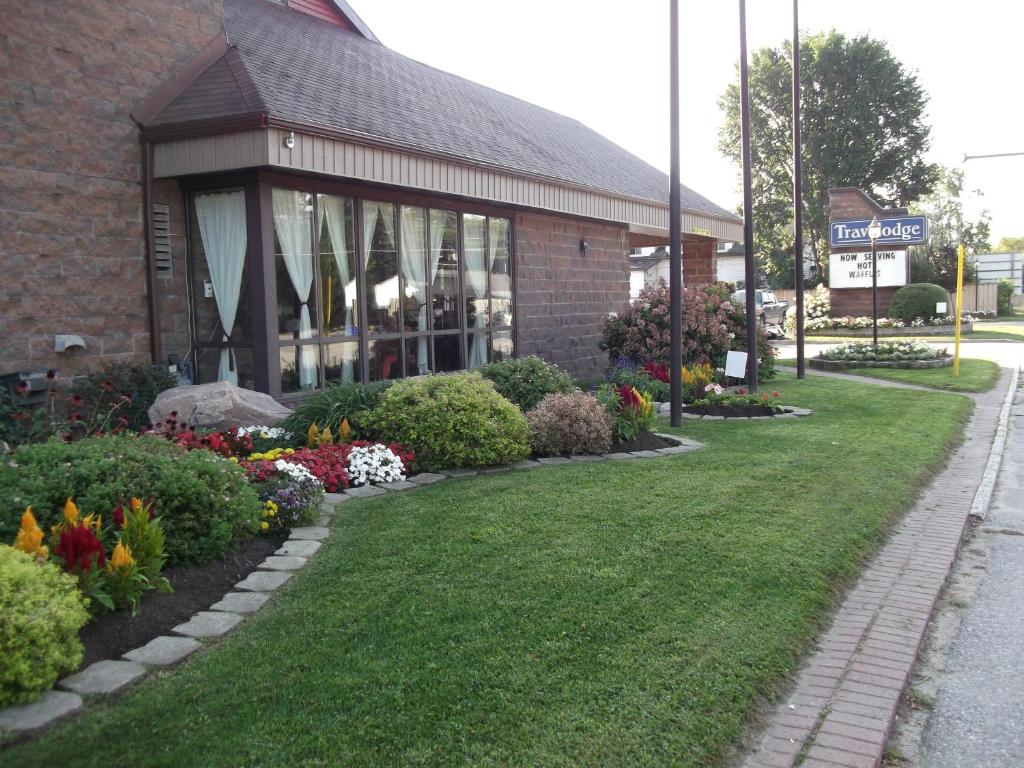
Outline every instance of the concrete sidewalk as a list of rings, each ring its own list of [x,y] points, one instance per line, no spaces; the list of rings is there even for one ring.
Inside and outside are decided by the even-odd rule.
[[[1009,386],[1017,375],[1004,370],[996,389],[973,396],[975,411],[965,433],[965,439],[941,473],[937,475],[844,600],[828,632],[821,638],[797,679],[793,691],[774,709],[752,752],[743,761],[744,768],[787,768],[798,765],[808,768],[875,768],[880,765],[887,738],[934,608],[953,565],[974,500],[991,492],[992,478],[986,476],[990,455],[998,430]]]

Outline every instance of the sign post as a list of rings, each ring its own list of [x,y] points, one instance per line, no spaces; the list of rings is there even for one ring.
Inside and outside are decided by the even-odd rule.
[[[955,330],[954,376],[958,378],[960,367],[961,316],[962,312],[963,286],[963,275],[965,256],[965,249],[961,243],[958,248],[957,290]]]
[[[872,219],[867,228],[867,234],[870,239],[871,245],[872,300],[873,346],[877,354],[877,334],[878,330],[877,325],[878,319],[877,296],[878,280],[877,257],[877,240],[883,235],[883,229],[876,217]]]

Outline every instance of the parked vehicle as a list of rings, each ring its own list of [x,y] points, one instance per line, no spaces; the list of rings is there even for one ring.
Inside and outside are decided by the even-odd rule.
[[[789,306],[788,301],[778,300],[772,291],[758,289],[754,291],[756,307],[755,312],[759,323],[772,335],[782,335],[787,310]],[[733,299],[738,303],[745,304],[746,298],[746,290],[740,290],[733,293]]]

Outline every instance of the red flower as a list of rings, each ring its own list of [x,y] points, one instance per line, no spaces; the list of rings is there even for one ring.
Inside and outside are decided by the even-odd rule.
[[[736,393],[739,395],[745,395],[747,392],[745,388],[741,387],[737,388]]]
[[[19,381],[16,387],[16,392],[20,395],[24,395],[28,393],[29,389],[29,383],[26,381]]]
[[[70,405],[74,406],[78,406],[82,405],[83,401],[82,397],[74,393],[69,399]]]
[[[778,398],[781,396],[779,392],[777,391],[773,391],[772,393],[772,397],[777,398]]]
[[[113,384],[110,380],[105,380],[100,384],[101,388],[105,391],[109,391],[113,390]]]
[[[63,560],[65,570],[84,573],[88,572],[93,566],[102,567],[105,563],[105,556],[101,542],[91,528],[80,523],[72,527],[65,527],[61,532],[54,554]]]

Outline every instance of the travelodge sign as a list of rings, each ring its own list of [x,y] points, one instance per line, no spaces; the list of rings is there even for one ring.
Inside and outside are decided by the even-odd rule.
[[[925,216],[908,216],[904,217],[880,219],[881,237],[875,242],[880,246],[904,246],[927,243],[928,237],[928,222]],[[870,245],[871,241],[868,236],[869,218],[846,221],[833,221],[830,225],[830,248],[856,247]]]

